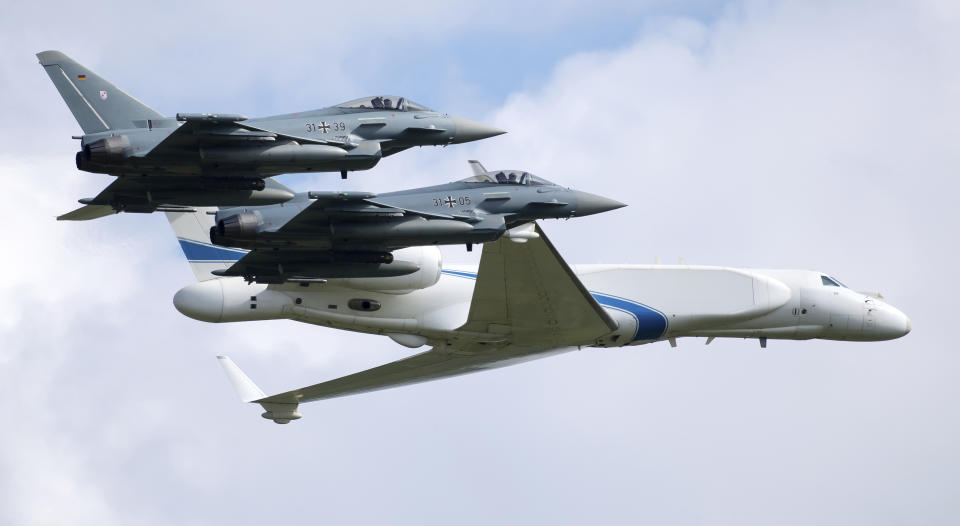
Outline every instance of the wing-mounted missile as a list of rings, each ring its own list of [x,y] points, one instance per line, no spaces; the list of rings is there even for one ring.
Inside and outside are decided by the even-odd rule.
[[[252,251],[227,269],[212,271],[216,276],[243,276],[248,282],[269,283],[304,282],[311,280],[382,277],[396,277],[412,274],[420,270],[420,266],[413,262],[405,261],[396,261],[390,252],[341,252],[319,251],[292,251],[280,253],[273,251]]]
[[[325,204],[334,203],[360,202],[377,197],[378,194],[366,192],[346,192],[324,191],[312,191],[306,194],[311,199]]]
[[[400,294],[431,286],[439,280],[442,266],[442,255],[436,247],[409,247],[392,252],[359,251],[287,250],[252,250],[226,269],[212,271],[217,276],[242,276],[247,282],[270,283],[307,283],[331,280],[342,280],[341,285],[367,290]]]
[[[178,121],[196,123],[219,124],[230,124],[247,120],[246,116],[238,114],[218,114],[196,113],[179,113],[175,116]]]
[[[120,212],[137,213],[150,213],[158,211],[181,211],[196,206],[237,206],[241,205],[256,206],[277,204],[294,199],[295,192],[272,178],[262,179],[230,178],[211,178],[153,177],[149,178],[118,178],[95,197],[78,200],[85,206],[66,214],[59,216],[57,220],[88,220]]]

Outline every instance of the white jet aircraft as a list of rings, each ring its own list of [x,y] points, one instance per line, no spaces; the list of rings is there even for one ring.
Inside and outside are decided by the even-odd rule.
[[[411,349],[430,344],[428,351],[361,372],[267,397],[227,356],[218,358],[243,402],[259,403],[264,409],[263,417],[282,424],[301,417],[298,404],[464,374],[508,365],[584,347],[616,347],[668,340],[673,347],[680,337],[706,337],[706,344],[719,337],[756,338],[764,348],[768,339],[876,341],[898,338],[911,331],[909,318],[875,294],[855,292],[828,275],[816,271],[736,269],[723,267],[678,265],[567,265],[540,229],[533,223],[515,230],[510,237],[485,244],[479,266],[442,266],[440,251],[435,247],[414,247],[395,251],[395,259],[416,262],[421,270],[405,276],[357,279],[303,280],[277,285],[249,284],[239,277],[216,277],[209,272],[228,267],[246,252],[208,243],[213,217],[202,207],[195,212],[167,212],[168,218],[199,281],[179,290],[172,301],[185,316],[208,322],[288,319],[351,331],[385,335]]]

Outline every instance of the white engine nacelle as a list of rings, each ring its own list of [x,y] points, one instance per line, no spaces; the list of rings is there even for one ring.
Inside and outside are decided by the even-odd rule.
[[[435,246],[420,246],[400,249],[393,252],[395,261],[406,261],[417,264],[420,269],[408,275],[389,277],[330,279],[328,283],[346,287],[374,292],[380,292],[392,294],[405,294],[415,290],[423,289],[434,285],[440,280],[442,266],[442,256],[439,248]]]

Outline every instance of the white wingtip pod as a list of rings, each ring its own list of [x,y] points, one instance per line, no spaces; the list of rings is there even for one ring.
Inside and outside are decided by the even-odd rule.
[[[219,362],[238,395],[243,402],[256,402],[266,397],[262,390],[227,356],[217,356]],[[266,419],[270,419],[279,424],[286,424],[293,420],[299,419],[302,415],[297,410],[299,404],[259,402],[265,411],[261,416]]]
[[[504,236],[516,243],[525,243],[530,240],[540,238],[539,234],[535,231],[536,225],[535,223],[531,222],[513,228],[507,231]]]
[[[261,403],[261,405],[266,411],[260,415],[264,418],[273,420],[276,424],[286,424],[293,420],[299,419],[303,416],[297,410],[299,404],[277,403]]]

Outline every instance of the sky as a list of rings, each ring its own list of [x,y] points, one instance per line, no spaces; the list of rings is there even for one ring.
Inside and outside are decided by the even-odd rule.
[[[446,2],[335,4],[315,2],[103,2],[91,4],[3,3],[1,23],[0,173],[12,198],[5,201],[0,317],[0,524],[491,524],[955,524],[960,522],[960,363],[948,300],[957,294],[955,274],[960,116],[960,8],[950,1],[826,2],[799,1],[522,3],[493,1],[469,6]],[[62,224],[53,219],[108,184],[109,176],[77,172],[73,162],[79,128],[33,55],[48,48],[61,50],[161,112],[238,112],[252,117],[316,108],[376,93],[398,93],[431,107],[508,130],[508,134],[476,143],[404,152],[343,183],[336,174],[286,175],[281,180],[298,190],[359,189],[385,192],[469,176],[468,159],[479,159],[489,168],[525,169],[550,180],[629,203],[624,210],[542,226],[570,263],[665,263],[825,270],[856,290],[877,291],[912,319],[913,332],[890,342],[771,341],[764,351],[752,340],[681,339],[675,350],[663,342],[639,347],[585,350],[481,374],[301,406],[304,419],[281,427],[259,417],[260,407],[239,403],[213,357],[227,353],[268,392],[278,392],[397,359],[410,352],[387,339],[283,321],[206,325],[178,314],[170,300],[193,277],[163,215],[122,215],[89,222]],[[477,262],[459,246],[443,250],[447,262]]]

